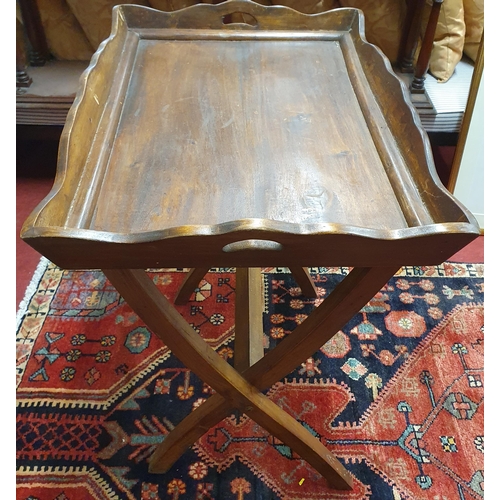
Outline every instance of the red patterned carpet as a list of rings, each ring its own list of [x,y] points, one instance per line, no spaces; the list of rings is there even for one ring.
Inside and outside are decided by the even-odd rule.
[[[100,272],[65,272],[45,262],[39,267],[37,282],[17,323],[17,498],[21,500],[111,499],[279,499],[468,500],[484,498],[484,438],[483,307],[484,285],[482,264],[448,263],[438,267],[404,267],[340,332],[332,332],[332,339],[281,382],[269,389],[268,395],[333,451],[354,477],[354,492],[340,492],[328,489],[324,480],[291,450],[243,415],[235,414],[214,427],[163,476],[147,473],[147,460],[164,435],[212,394],[211,389],[182,365],[141,322]],[[349,271],[344,268],[315,268],[310,270],[322,296],[316,301],[304,298],[285,268],[264,269],[265,311],[266,348],[271,348],[297,326]],[[186,319],[221,356],[232,360],[234,275],[230,270],[212,270],[187,305],[178,308]],[[172,298],[183,278],[183,270],[158,270],[150,275],[167,297]]]

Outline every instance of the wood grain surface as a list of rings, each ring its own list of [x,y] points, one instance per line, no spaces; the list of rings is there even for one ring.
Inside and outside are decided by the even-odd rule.
[[[440,184],[432,159],[430,145],[407,91],[380,50],[365,41],[361,10],[340,9],[309,16],[281,6],[266,7],[247,0],[232,0],[216,5],[197,5],[171,13],[130,5],[115,6],[111,36],[102,43],[80,81],[80,87],[62,135],[55,186],[24,223],[22,238],[62,268],[100,268],[138,315],[187,367],[218,392],[171,432],[152,457],[150,472],[163,472],[212,425],[236,407],[297,452],[338,489],[352,489],[352,477],[328,449],[291,416],[260,392],[286,375],[322,345],[372,297],[402,265],[438,265],[480,234],[475,218]],[[175,301],[183,303],[209,267],[237,267],[235,363],[234,369],[203,341],[149,279],[145,269],[157,267],[191,267]],[[305,321],[265,356],[262,341],[261,266],[285,266],[291,269],[308,295],[316,295],[306,266],[351,266],[355,268]]]
[[[55,188],[24,223],[22,238],[60,266],[79,267],[201,267],[222,265],[260,267],[287,259],[281,265],[311,266],[323,263],[362,266],[406,263],[440,263],[480,234],[474,217],[442,186],[435,169],[429,142],[403,83],[396,77],[383,53],[364,39],[362,13],[356,9],[338,9],[315,15],[302,14],[282,6],[265,7],[247,0],[233,0],[216,5],[198,5],[174,12],[162,12],[139,6],[125,5],[114,8],[112,35],[100,46],[82,80],[62,136]],[[245,12],[256,22],[225,24],[228,13]]]

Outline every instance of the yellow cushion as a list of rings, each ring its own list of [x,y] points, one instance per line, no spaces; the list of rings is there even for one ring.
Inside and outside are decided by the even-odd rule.
[[[66,0],[66,1],[74,15],[80,24],[95,52],[102,41],[109,37],[111,30],[112,9],[115,5],[122,4],[128,4],[132,3],[146,6],[150,6],[148,0],[136,0],[132,1],[120,0]]]
[[[484,26],[484,0],[463,0],[464,10],[464,17],[466,30],[465,35],[464,47],[463,52],[475,62]]]
[[[314,14],[324,12],[336,8],[340,7],[340,2],[337,0],[272,0],[272,5],[282,5],[286,6],[303,13],[310,14]]]
[[[198,0],[149,0],[150,6],[155,9],[165,11],[170,11],[182,9],[187,7],[193,5],[200,3],[215,3],[213,2],[202,2]]]
[[[67,4],[64,0],[36,0],[39,10],[42,23],[50,52],[57,60],[80,60],[85,61],[90,60],[94,51],[80,25]]]
[[[457,64],[461,60],[464,46],[465,32],[465,28],[463,0],[445,0],[441,7],[429,64],[429,71],[438,81],[444,83],[451,77]],[[430,14],[432,4],[432,0],[426,0],[422,29],[423,31],[427,25],[427,20]]]
[[[363,11],[365,18],[365,33],[367,41],[379,47],[393,64],[397,61],[406,12],[406,4],[404,0],[382,0],[378,1],[368,0],[340,0],[342,7],[352,7],[357,8]]]

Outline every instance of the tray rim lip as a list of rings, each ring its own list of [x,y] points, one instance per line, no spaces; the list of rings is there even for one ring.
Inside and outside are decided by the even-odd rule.
[[[181,15],[192,10],[221,10],[232,5],[239,6],[250,6],[255,9],[264,9],[276,12],[283,12],[290,11],[298,18],[310,19],[331,16],[333,11],[348,11],[357,12],[360,17],[363,21],[363,36],[364,34],[364,14],[362,9],[354,7],[339,7],[316,13],[305,13],[288,6],[279,4],[263,5],[251,0],[225,0],[216,4],[211,4],[199,3],[187,6],[183,8],[172,11],[165,11],[149,6],[131,3],[115,5],[112,9],[112,16],[119,13],[136,10],[150,11],[156,13],[161,16],[167,17],[173,15]],[[260,31],[252,26],[251,28],[240,28],[250,34],[254,31]],[[313,31],[327,33],[335,30],[316,29]],[[297,28],[293,28],[294,31],[312,31],[308,28],[301,29]],[[272,30],[268,29],[263,31],[287,31],[277,28]],[[167,29],[177,29],[182,30],[187,28],[164,28]],[[237,30],[238,28],[229,28],[228,31]],[[145,28],[131,28],[132,32],[136,29],[147,29]],[[192,28],[193,31],[201,28]]]
[[[99,45],[89,64],[80,77],[77,91],[62,132],[55,179],[52,189],[33,211],[23,225],[21,235],[23,239],[52,237],[67,237],[72,234],[71,238],[100,241],[122,240],[126,244],[157,241],[184,236],[214,236],[249,229],[242,222],[255,219],[236,220],[209,225],[193,225],[177,226],[159,230],[125,233],[95,230],[76,227],[42,226],[36,223],[43,210],[63,187],[68,169],[67,159],[71,133],[80,105],[88,91],[88,76],[96,67],[103,51],[120,29],[119,23],[120,17],[125,25],[125,29],[134,33],[134,29],[129,29],[123,16],[123,9],[149,10],[166,16],[170,13],[150,7],[132,4],[125,4],[113,6],[111,34]],[[362,44],[371,46],[378,54],[387,72],[400,86],[403,99],[410,111],[413,118],[413,125],[423,140],[426,159],[432,162],[425,167],[435,186],[448,197],[450,202],[458,206],[468,221],[439,222],[390,230],[371,228],[335,223],[304,223],[300,224],[261,219],[266,225],[265,231],[268,235],[285,233],[294,235],[345,234],[379,240],[393,240],[417,237],[429,237],[435,234],[450,234],[461,233],[480,234],[477,222],[467,208],[444,187],[437,176],[430,152],[430,144],[417,111],[411,103],[409,92],[401,78],[395,73],[388,59],[379,47],[367,41],[365,36],[364,15],[361,9],[349,7],[343,7],[314,14],[305,14],[283,5],[263,6],[249,0],[228,0],[219,4],[196,4],[179,10],[178,12],[201,7],[211,8],[226,4],[253,4],[261,8],[272,8],[291,11],[306,18],[328,14],[340,10],[357,12],[357,27]],[[315,226],[331,227],[330,231],[316,231]],[[307,229],[300,230],[292,229],[299,226]],[[335,30],[316,30],[327,33]],[[348,35],[349,31],[342,31],[343,35]],[[285,231],[280,226],[291,228]],[[251,35],[253,30],[245,30]],[[190,232],[185,232],[185,228],[190,228]],[[184,28],[174,28],[180,31]]]
[[[242,219],[237,221],[226,222],[214,225],[189,225],[173,227],[163,230],[148,231],[137,233],[119,233],[89,229],[42,226],[23,227],[21,238],[25,240],[32,239],[42,239],[65,238],[92,241],[99,243],[113,243],[126,245],[158,242],[183,238],[198,238],[226,239],[232,234],[236,239],[239,233],[250,232],[265,239],[295,236],[299,237],[312,236],[331,237],[348,236],[380,241],[397,241],[424,238],[430,239],[438,235],[480,234],[479,226],[466,221],[438,223],[422,226],[393,229],[373,229],[342,224],[328,223],[303,224],[273,221],[265,219]]]

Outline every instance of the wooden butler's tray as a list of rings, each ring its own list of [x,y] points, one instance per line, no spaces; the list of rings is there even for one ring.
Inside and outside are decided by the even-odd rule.
[[[100,47],[83,77],[61,139],[57,177],[52,191],[27,220],[21,233],[24,240],[61,267],[95,268],[108,267],[231,266],[286,265],[290,260],[303,266],[332,265],[434,264],[442,262],[478,234],[477,222],[441,185],[433,164],[431,148],[408,93],[378,48],[364,41],[362,12],[354,9],[339,9],[315,15],[304,15],[285,7],[265,7],[244,1],[198,6],[168,13],[126,4],[114,9],[112,34]],[[248,239],[278,242],[255,253],[250,246],[238,252],[224,252],[225,245]],[[250,11],[259,24],[223,24],[225,13]]]
[[[260,391],[285,376],[318,348],[372,297],[402,265],[438,265],[480,234],[475,218],[441,185],[434,167],[430,145],[404,84],[394,74],[387,58],[364,38],[362,12],[356,9],[340,9],[309,16],[281,6],[265,7],[246,0],[234,0],[215,5],[197,5],[171,13],[128,4],[114,7],[112,35],[102,43],[80,81],[80,87],[61,138],[57,175],[53,189],[23,225],[22,239],[62,268],[101,268],[134,309],[186,364],[218,392],[178,426],[194,440],[237,406],[300,453],[337,488],[351,484],[332,456],[318,448],[312,459],[307,452],[314,445],[294,427],[291,438],[277,421]],[[204,349],[195,336],[134,269],[181,267],[206,270],[212,267],[258,268],[266,266],[286,266],[297,271],[307,266],[346,266],[355,268],[316,313],[271,352],[233,368]],[[188,442],[167,447],[182,433],[170,432],[162,453],[177,457]]]

